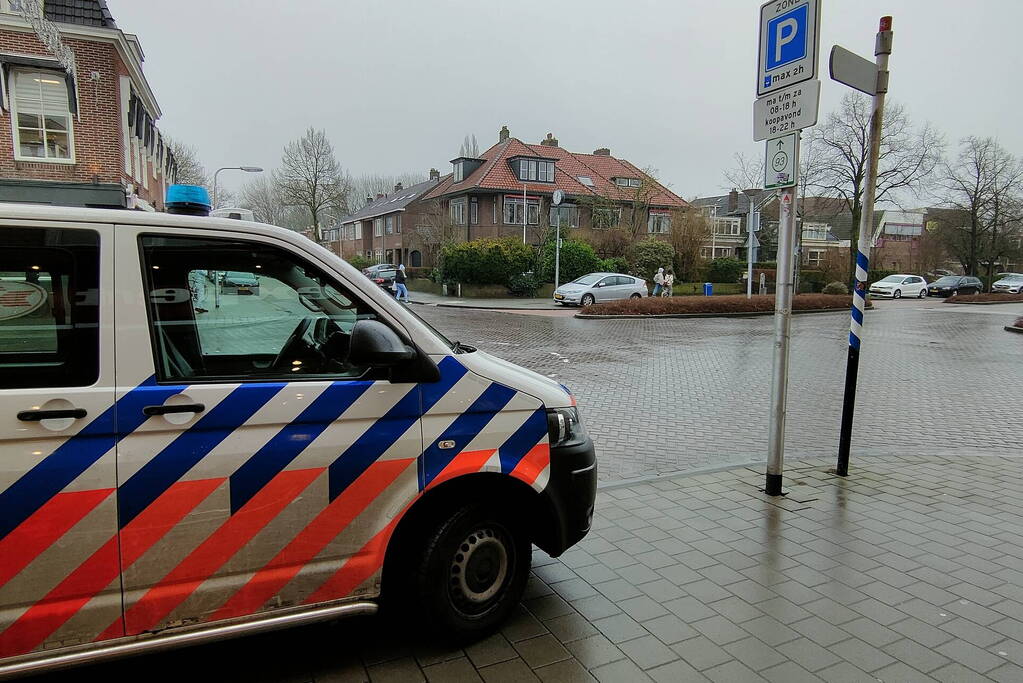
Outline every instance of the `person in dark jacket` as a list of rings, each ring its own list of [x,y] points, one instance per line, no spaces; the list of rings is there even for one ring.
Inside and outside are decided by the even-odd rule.
[[[403,297],[406,303],[410,302],[408,291],[406,285],[405,264],[400,264],[395,276],[395,298],[400,301]]]

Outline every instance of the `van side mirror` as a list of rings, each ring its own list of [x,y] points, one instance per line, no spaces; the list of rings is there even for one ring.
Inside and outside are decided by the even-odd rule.
[[[417,354],[415,349],[405,344],[391,328],[381,322],[373,320],[359,320],[354,325],[351,334],[348,362],[354,366],[381,367],[389,367],[416,358]]]

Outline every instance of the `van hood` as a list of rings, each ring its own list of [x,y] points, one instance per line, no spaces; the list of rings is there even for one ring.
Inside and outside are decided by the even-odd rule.
[[[569,407],[575,405],[575,399],[566,387],[552,379],[482,351],[478,351],[471,353],[457,355],[458,361],[471,371],[478,375],[530,395],[542,401],[545,407],[550,408]]]

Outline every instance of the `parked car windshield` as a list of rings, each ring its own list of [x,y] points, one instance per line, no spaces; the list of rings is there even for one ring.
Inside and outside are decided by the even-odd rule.
[[[572,283],[576,284],[587,285],[591,285],[597,282],[603,275],[597,274],[589,274],[579,278]]]
[[[1010,282],[1023,281],[1023,275],[1017,274],[1010,274],[1001,279],[1004,282]]]
[[[880,280],[879,283],[901,283],[903,279],[903,276],[895,275],[890,275]]]
[[[957,284],[960,278],[957,276],[946,276],[939,279],[932,284],[940,286],[945,286]]]

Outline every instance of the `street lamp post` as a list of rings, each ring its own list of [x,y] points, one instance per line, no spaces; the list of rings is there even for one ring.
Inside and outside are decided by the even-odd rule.
[[[212,199],[213,209],[217,209],[217,200],[218,176],[221,171],[226,170],[240,170],[245,172],[254,173],[263,172],[264,168],[253,166],[241,166],[237,167],[223,167],[216,170],[214,174],[212,190]]]

